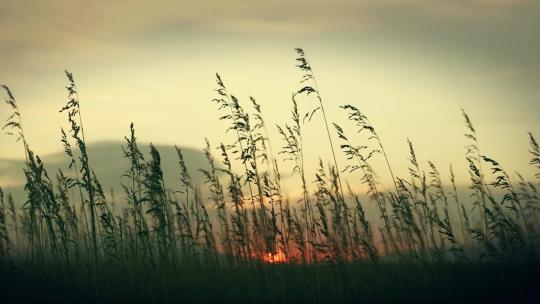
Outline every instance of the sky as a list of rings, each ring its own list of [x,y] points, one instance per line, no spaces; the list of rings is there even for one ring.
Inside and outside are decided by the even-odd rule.
[[[217,119],[220,115],[211,100],[215,95],[215,72],[219,73],[230,91],[248,108],[251,95],[261,104],[275,150],[283,145],[274,125],[289,122],[292,92],[300,88],[301,74],[295,66],[295,47],[303,47],[313,68],[329,119],[341,124],[349,134],[355,133],[338,105],[353,104],[364,112],[378,130],[392,165],[400,176],[407,175],[408,138],[414,143],[419,160],[424,167],[431,159],[446,177],[451,162],[461,183],[466,181],[464,123],[460,108],[466,109],[476,127],[482,152],[497,160],[510,172],[517,170],[530,179],[534,173],[528,163],[528,130],[540,138],[540,2],[535,0],[384,0],[332,1],[312,0],[290,1],[22,1],[0,0],[0,82],[10,87],[18,101],[27,138],[33,150],[40,154],[50,154],[61,150],[59,130],[67,125],[65,115],[57,112],[67,100],[65,70],[72,71],[78,86],[87,141],[122,140],[128,134],[130,122],[135,122],[139,141],[202,148],[206,136],[214,145],[229,139],[222,134],[228,125]],[[326,161],[330,158],[321,117],[316,117],[305,129],[306,163],[315,166],[319,157]],[[11,137],[0,135],[0,158],[22,158],[22,147]],[[301,99],[300,109],[312,108],[315,99]],[[0,104],[0,119],[9,117],[9,107]],[[365,138],[351,136],[360,145]],[[345,158],[339,154],[339,163],[345,163]]]

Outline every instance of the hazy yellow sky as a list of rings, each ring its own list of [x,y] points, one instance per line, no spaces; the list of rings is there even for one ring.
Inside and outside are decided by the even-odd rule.
[[[527,131],[540,135],[540,0],[466,0],[252,1],[20,1],[0,0],[0,82],[9,85],[18,100],[29,142],[40,155],[60,150],[59,128],[66,125],[65,116],[57,111],[66,101],[64,68],[72,71],[78,83],[87,141],[120,140],[128,133],[130,121],[135,122],[140,141],[202,147],[204,137],[217,144],[223,137],[224,123],[216,119],[219,115],[210,100],[214,97],[215,73],[220,73],[229,89],[248,107],[250,94],[261,103],[276,149],[282,144],[273,126],[289,120],[291,92],[299,87],[300,72],[295,68],[293,47],[303,47],[314,69],[330,120],[339,122],[351,133],[350,125],[342,122],[345,116],[336,106],[349,103],[361,108],[377,127],[399,176],[406,175],[407,136],[414,142],[420,162],[434,161],[446,176],[451,161],[459,175],[466,178],[461,107],[467,110],[477,128],[482,151],[496,159],[510,171],[517,170],[529,177]],[[328,158],[327,144],[321,140],[321,120],[317,118],[306,129],[307,162],[314,165],[319,156]],[[0,159],[21,157],[21,148],[11,137],[0,135]],[[0,105],[0,118],[8,118],[8,106]]]

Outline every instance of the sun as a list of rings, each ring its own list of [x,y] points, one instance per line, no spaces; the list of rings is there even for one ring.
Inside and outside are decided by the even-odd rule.
[[[279,250],[275,252],[270,252],[266,253],[263,257],[263,261],[266,263],[272,264],[285,263],[287,260],[285,254],[280,250]]]

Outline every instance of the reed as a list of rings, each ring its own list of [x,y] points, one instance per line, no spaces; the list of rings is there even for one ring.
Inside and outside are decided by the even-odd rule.
[[[500,163],[480,152],[478,136],[469,116],[464,112],[470,199],[462,199],[452,165],[447,180],[433,162],[421,160],[411,141],[407,139],[409,169],[403,178],[392,166],[379,134],[363,112],[353,105],[340,106],[347,119],[329,123],[313,71],[302,49],[295,49],[299,68],[302,72],[301,88],[292,94],[290,121],[276,127],[282,142],[280,151],[274,151],[260,104],[251,96],[249,108],[228,91],[218,74],[215,102],[234,141],[213,146],[206,138],[202,149],[208,165],[204,168],[192,168],[182,149],[176,145],[177,177],[173,182],[164,178],[160,150],[150,143],[148,153],[141,151],[133,122],[122,146],[126,170],[119,178],[125,195],[119,201],[113,193],[107,196],[95,172],[85,137],[79,97],[73,74],[66,71],[68,100],[60,112],[67,114],[68,130],[60,129],[60,139],[66,158],[66,167],[51,178],[42,160],[30,147],[24,132],[19,106],[8,86],[2,86],[10,114],[2,129],[23,143],[26,201],[17,202],[0,187],[0,289],[8,296],[18,296],[17,300],[184,302],[314,302],[343,301],[432,301],[451,299],[470,300],[473,286],[479,299],[488,300],[506,294],[520,296],[519,290],[532,289],[524,273],[538,268],[537,252],[539,248],[539,210],[540,148],[532,133],[528,133],[530,164],[534,171],[534,179],[509,174]],[[303,134],[319,111],[330,149],[329,155],[321,155],[317,164],[307,164],[308,149]],[[282,192],[280,166],[290,163],[301,194],[297,198]],[[390,189],[384,188],[383,177],[374,165],[376,157],[382,161],[386,177],[392,180]],[[306,110],[298,103],[301,95],[315,96],[317,103]],[[205,181],[199,185],[189,169],[197,169]],[[337,150],[345,154],[346,162],[338,165]],[[315,176],[309,177],[306,168],[316,168]],[[352,137],[347,130],[351,125],[358,137]],[[505,275],[505,285],[494,279]],[[34,285],[37,292],[27,292]]]

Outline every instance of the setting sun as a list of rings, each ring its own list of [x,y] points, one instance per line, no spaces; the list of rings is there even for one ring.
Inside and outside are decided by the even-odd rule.
[[[285,254],[280,250],[278,250],[278,251],[274,253],[270,252],[263,256],[263,261],[266,263],[272,264],[283,263],[287,262],[287,260]]]

